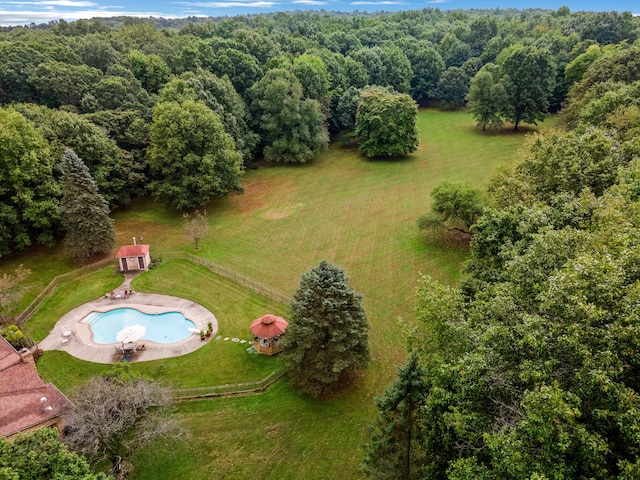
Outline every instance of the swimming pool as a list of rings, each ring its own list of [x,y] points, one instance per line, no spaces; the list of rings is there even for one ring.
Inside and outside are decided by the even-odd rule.
[[[118,343],[116,336],[119,331],[126,327],[134,325],[142,325],[146,328],[146,332],[139,340],[147,340],[160,343],[173,343],[185,339],[196,331],[195,324],[179,312],[168,312],[157,314],[147,314],[132,308],[120,308],[104,312],[92,312],[81,321],[89,324],[92,333],[93,343],[104,344]]]

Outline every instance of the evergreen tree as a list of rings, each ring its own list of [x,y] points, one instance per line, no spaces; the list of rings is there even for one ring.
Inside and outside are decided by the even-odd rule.
[[[284,359],[289,371],[289,377],[294,385],[315,396],[320,395],[328,391],[356,369],[366,367],[370,359],[366,314],[362,306],[362,295],[355,292],[354,288],[348,285],[348,278],[342,269],[326,261],[322,261],[319,265],[303,275],[298,289],[293,296],[291,322],[282,343]]]
[[[377,396],[375,402],[379,412],[369,431],[369,441],[365,445],[364,468],[372,478],[383,479],[403,479],[420,478],[417,466],[422,465],[418,460],[421,451],[418,446],[420,438],[420,412],[428,387],[423,369],[419,364],[419,356],[412,352],[406,364],[398,368],[398,379],[386,388],[384,396]]]
[[[115,244],[115,235],[114,222],[109,216],[109,209],[107,203],[97,190],[96,184],[87,167],[82,160],[72,150],[66,149],[61,161],[63,195],[61,200],[62,223],[66,233],[64,241],[66,249],[76,261],[81,261],[98,254],[110,251]]]

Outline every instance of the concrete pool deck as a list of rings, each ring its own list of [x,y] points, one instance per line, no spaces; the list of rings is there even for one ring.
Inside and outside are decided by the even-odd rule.
[[[65,314],[56,324],[52,332],[38,345],[41,350],[57,350],[64,351],[82,360],[105,364],[118,363],[122,358],[122,352],[116,349],[119,343],[109,344],[94,344],[89,324],[81,321],[92,312],[105,312],[120,308],[134,308],[144,313],[151,314],[178,311],[194,323],[197,330],[207,330],[208,322],[212,322],[213,328],[212,339],[219,328],[214,314],[202,306],[187,299],[165,295],[133,292],[125,297],[124,291],[129,289],[129,281],[126,282],[114,292],[121,297],[112,299],[110,293],[100,298],[82,305]],[[131,357],[130,362],[139,362],[173,357],[182,355],[195,351],[207,342],[200,339],[199,333],[194,332],[188,338],[169,344],[164,344],[141,339],[137,343],[145,346],[143,350],[136,351]],[[61,337],[64,330],[70,331],[68,343],[63,343]]]

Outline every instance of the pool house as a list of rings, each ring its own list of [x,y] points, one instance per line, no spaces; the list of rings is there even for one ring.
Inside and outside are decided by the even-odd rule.
[[[151,261],[150,256],[150,245],[137,245],[134,238],[134,244],[120,247],[117,254],[117,259],[118,265],[117,269],[118,273],[125,273],[133,271],[144,271],[148,270]]]

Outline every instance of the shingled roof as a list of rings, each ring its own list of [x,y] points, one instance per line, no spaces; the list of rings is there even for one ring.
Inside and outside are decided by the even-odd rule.
[[[146,255],[149,251],[150,245],[127,245],[121,247],[118,251],[116,256],[117,258],[126,257],[142,256]]]
[[[20,432],[31,430],[43,426],[55,425],[72,405],[68,398],[57,389],[53,384],[44,382],[40,377],[34,365],[14,349],[4,338],[0,335],[0,436],[8,437]],[[41,401],[44,396],[47,402]]]

